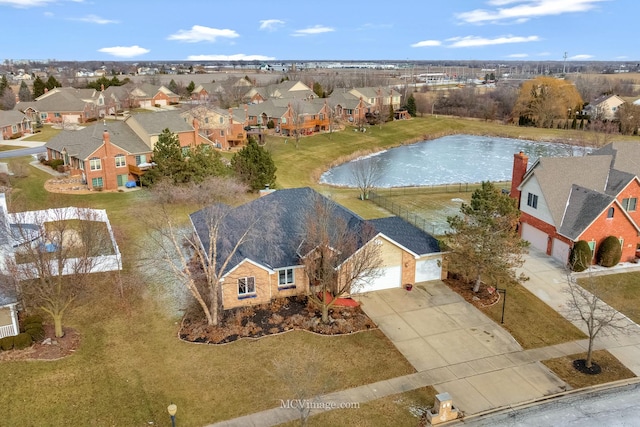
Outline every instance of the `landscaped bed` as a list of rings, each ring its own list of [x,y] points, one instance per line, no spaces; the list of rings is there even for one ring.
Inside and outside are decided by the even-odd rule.
[[[225,311],[220,325],[216,326],[207,325],[205,320],[195,309],[190,311],[183,320],[179,336],[184,340],[193,342],[215,344],[229,343],[242,338],[257,338],[294,330],[304,330],[324,335],[340,335],[375,329],[377,325],[358,307],[333,306],[330,310],[331,323],[327,324],[322,323],[320,308],[315,306],[304,296],[298,297],[278,299],[268,304],[233,309]]]

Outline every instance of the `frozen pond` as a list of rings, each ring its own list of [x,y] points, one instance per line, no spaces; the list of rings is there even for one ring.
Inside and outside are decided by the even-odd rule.
[[[504,138],[463,135],[452,135],[428,141],[397,147],[346,163],[331,169],[321,176],[319,182],[339,186],[355,186],[352,172],[355,162],[374,161],[382,167],[382,177],[374,186],[379,187],[390,187],[435,185],[455,183],[475,183],[483,181],[509,181],[511,177],[514,153],[522,151],[528,155],[530,165],[539,157],[557,157],[575,155],[581,156],[585,153],[583,148],[554,143],[538,142]]]

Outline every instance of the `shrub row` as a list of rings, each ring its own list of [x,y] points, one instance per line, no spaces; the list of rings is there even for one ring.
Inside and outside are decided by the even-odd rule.
[[[0,350],[7,351],[14,349],[19,350],[27,348],[35,341],[41,341],[44,337],[44,330],[41,317],[37,315],[31,315],[33,316],[28,316],[23,319],[21,331],[18,335],[6,337],[0,339]]]
[[[596,262],[600,265],[606,267],[612,267],[616,265],[620,262],[622,254],[622,249],[620,241],[616,236],[608,236],[599,244],[596,256]],[[574,244],[569,257],[569,265],[573,271],[580,272],[588,268],[593,258],[593,254],[587,241],[581,240]]]

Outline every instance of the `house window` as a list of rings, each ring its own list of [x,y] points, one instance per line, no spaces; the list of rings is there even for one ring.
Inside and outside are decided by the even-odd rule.
[[[592,240],[593,241],[589,241],[588,244],[591,251],[592,259],[595,254],[595,252],[596,242]]]
[[[255,296],[255,277],[243,277],[238,279],[238,298],[245,298]]]
[[[205,117],[205,120],[204,120],[207,125],[209,122],[209,118],[207,117]]]
[[[636,209],[637,202],[637,198],[624,198],[622,202],[622,204],[623,208],[627,211],[635,211]]]
[[[538,200],[538,196],[534,194],[530,193],[528,193],[527,207],[528,206],[529,206],[535,209],[537,208]]]
[[[95,157],[90,159],[90,170],[101,170],[101,161],[99,158],[95,158]]]
[[[126,166],[126,158],[124,155],[120,154],[115,156],[115,166],[118,167],[122,167]]]
[[[220,130],[220,136],[223,137],[224,137],[224,130]]]
[[[181,147],[181,152],[183,157],[189,157],[190,149],[190,147],[186,146],[188,147]]]
[[[143,163],[146,163],[146,155],[137,155],[135,156],[136,166],[137,166]]]
[[[95,177],[97,178],[92,178],[92,187],[95,188],[99,188],[103,187],[103,178],[101,177]]]
[[[614,213],[615,211],[614,207],[610,207],[608,210],[607,214],[607,218],[612,218],[614,217]]]
[[[283,269],[278,271],[278,288],[295,288],[294,279],[294,271],[291,267],[287,269]]]
[[[222,117],[219,118],[219,123],[222,124],[224,123],[224,118]]]

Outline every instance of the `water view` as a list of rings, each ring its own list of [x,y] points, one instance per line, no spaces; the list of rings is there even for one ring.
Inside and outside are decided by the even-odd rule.
[[[377,187],[393,187],[434,185],[458,183],[475,183],[483,181],[507,181],[511,179],[513,155],[521,150],[528,155],[530,166],[538,157],[558,157],[584,154],[584,148],[555,143],[541,142],[504,138],[466,135],[452,135],[428,141],[397,147],[346,163],[331,169],[321,176],[320,182],[338,186],[355,186],[352,170],[355,164],[370,159],[382,167],[382,178],[376,183]]]

